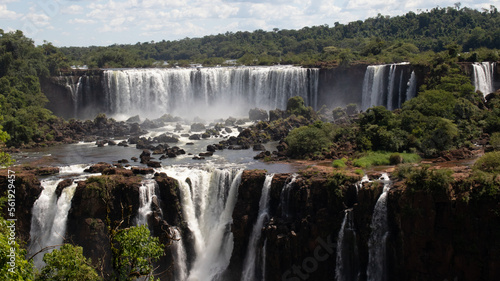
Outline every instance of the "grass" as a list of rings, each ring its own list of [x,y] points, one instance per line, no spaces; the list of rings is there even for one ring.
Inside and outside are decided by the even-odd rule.
[[[368,168],[372,166],[389,165],[394,165],[404,163],[414,163],[420,161],[420,157],[416,154],[412,153],[394,153],[382,151],[371,151],[366,153],[363,157],[354,160],[353,165],[357,167]]]
[[[345,168],[346,166],[347,159],[345,158],[341,158],[343,159],[337,159],[332,162],[332,166],[335,168]]]

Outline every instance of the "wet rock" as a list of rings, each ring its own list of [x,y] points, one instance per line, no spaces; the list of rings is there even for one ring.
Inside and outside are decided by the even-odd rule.
[[[191,124],[191,128],[190,126],[192,132],[201,132],[205,130],[206,128],[204,124],[202,123],[195,123]]]
[[[253,121],[264,120],[268,120],[268,114],[266,110],[262,109],[255,108],[249,110],[249,119]]]
[[[264,145],[262,144],[254,144],[253,146],[253,150],[256,151],[265,151],[266,149]]]

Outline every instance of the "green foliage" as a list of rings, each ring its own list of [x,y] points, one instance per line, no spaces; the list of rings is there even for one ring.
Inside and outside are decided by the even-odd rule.
[[[51,112],[44,108],[47,99],[40,89],[39,77],[45,77],[52,73],[58,72],[61,67],[65,67],[64,60],[61,53],[54,46],[47,44],[40,47],[35,47],[32,40],[25,37],[21,31],[6,33],[0,30],[0,116],[4,117],[2,124],[4,131],[10,135],[10,139],[5,143],[9,146],[17,146],[44,141],[49,129],[41,124],[50,122],[54,118]]]
[[[289,155],[294,158],[303,158],[309,155],[321,152],[322,150],[326,149],[331,145],[331,141],[330,136],[332,127],[329,123],[318,122],[313,125],[307,126],[303,126],[292,130],[285,139],[289,147],[288,150]]]
[[[500,132],[496,132],[492,134],[490,138],[490,145],[496,150],[500,150]]]
[[[101,280],[92,265],[90,260],[83,256],[83,251],[82,247],[69,244],[63,244],[60,249],[56,249],[51,252],[44,255],[43,260],[46,264],[39,275],[37,276],[35,280],[61,280],[59,281],[68,280]]]
[[[133,280],[141,276],[147,276],[153,273],[153,262],[157,261],[164,254],[163,245],[159,242],[159,238],[151,236],[148,227],[144,225],[117,230],[113,235],[113,241],[115,245],[112,250],[113,252],[113,265],[117,280]]]
[[[398,166],[399,169],[406,169],[403,171],[398,171],[397,174],[401,177],[405,177],[405,182],[407,187],[411,191],[418,191],[420,190],[433,193],[439,193],[448,192],[452,182],[453,182],[452,171],[447,169],[432,169],[428,166],[416,167],[402,166]]]
[[[8,239],[13,238],[11,230],[8,226],[12,225],[12,222],[8,222],[3,216],[3,211],[0,217],[0,280],[33,280],[34,278],[32,262],[25,259],[26,254],[26,250],[20,246],[18,242],[14,239]],[[7,201],[5,197],[0,197],[0,209],[3,209]],[[12,260],[12,256],[15,256],[15,260]],[[15,223],[14,225],[14,232],[15,230]]]
[[[353,165],[357,167],[366,168],[373,166],[388,165],[392,165],[402,163],[415,163],[420,161],[420,157],[416,154],[412,153],[393,153],[381,151],[370,151],[363,156],[353,161]]]
[[[486,153],[474,163],[473,169],[488,173],[496,173],[496,174],[500,173],[500,151],[496,151],[494,152],[490,152]]]
[[[268,31],[258,30],[251,32],[227,32],[223,34],[210,35],[199,38],[187,38],[175,41],[145,42],[132,45],[114,45],[107,47],[77,47],[61,48],[62,52],[78,64],[112,66],[118,64],[137,66],[154,60],[161,61],[193,63],[202,63],[213,58],[238,60],[240,64],[251,65],[274,64],[278,63],[312,65],[319,61],[327,61],[337,65],[347,66],[354,61],[391,62],[420,60],[418,53],[427,51],[442,52],[448,58],[467,60],[484,57],[491,61],[495,61],[494,52],[488,53],[479,50],[483,48],[494,49],[500,45],[498,21],[500,16],[493,6],[490,11],[479,11],[468,8],[438,7],[418,14],[410,12],[404,15],[393,17],[379,15],[365,20],[352,22],[345,24],[336,23],[332,27],[325,25],[306,27],[299,30],[278,30]],[[461,49],[471,55],[456,57]]]
[[[346,166],[347,160],[346,158],[341,158],[343,159],[337,159],[332,162],[332,167],[337,168],[345,168],[347,165]]]

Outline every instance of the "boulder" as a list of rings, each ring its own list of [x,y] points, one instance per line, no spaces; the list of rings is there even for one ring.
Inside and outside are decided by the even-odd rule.
[[[204,124],[202,123],[194,123],[192,124],[191,125],[191,131],[194,132],[201,132],[205,130],[206,128]]]
[[[260,121],[260,120],[264,121],[268,120],[268,114],[266,110],[262,109],[255,108],[249,110],[249,119],[253,121]]]

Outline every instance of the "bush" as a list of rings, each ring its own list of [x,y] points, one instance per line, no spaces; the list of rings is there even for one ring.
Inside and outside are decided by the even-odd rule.
[[[345,168],[346,166],[347,159],[345,158],[341,158],[343,159],[337,159],[332,162],[332,167],[337,168]]]
[[[496,173],[496,174],[500,173],[500,151],[496,151],[494,152],[489,152],[487,153],[476,161],[473,166],[473,169],[488,173]]]
[[[364,168],[368,168],[372,166],[387,165],[393,165],[403,163],[414,163],[420,161],[420,157],[416,154],[412,153],[393,153],[381,151],[375,152],[369,152],[362,157],[355,160],[353,163],[354,166]]]
[[[500,150],[500,132],[496,132],[492,134],[490,138],[490,144],[493,148],[495,150]]]
[[[406,184],[408,188],[412,191],[422,190],[430,192],[440,192],[447,191],[453,181],[452,171],[448,169],[430,169],[429,166],[419,167],[409,168],[406,172]]]
[[[314,126],[304,126],[297,128],[293,129],[285,139],[289,147],[288,149],[288,153],[291,157],[296,158],[302,158],[310,154],[318,153],[327,148],[331,145],[331,142],[326,131],[321,128]]]

